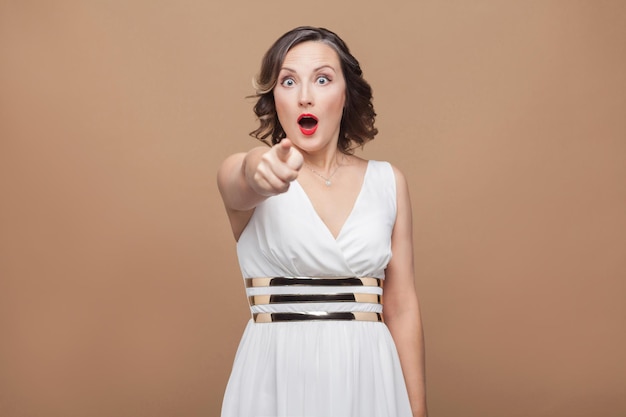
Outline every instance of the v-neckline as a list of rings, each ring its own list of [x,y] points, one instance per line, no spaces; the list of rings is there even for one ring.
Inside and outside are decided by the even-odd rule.
[[[332,232],[329,227],[319,214],[314,205],[312,201],[307,193],[300,183],[296,180],[293,182],[297,183],[298,187],[306,199],[310,208],[316,217],[333,240],[337,242],[341,236],[346,226],[350,220],[360,200],[365,188],[365,184],[370,170],[371,161],[368,160],[361,185],[360,189],[353,203],[348,215],[339,229],[338,234],[335,236]]]

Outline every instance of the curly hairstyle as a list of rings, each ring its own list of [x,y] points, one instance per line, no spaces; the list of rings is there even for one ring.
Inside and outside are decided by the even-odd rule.
[[[253,110],[260,121],[260,126],[249,134],[270,146],[280,142],[286,135],[278,119],[273,93],[283,61],[289,50],[298,44],[308,41],[315,41],[327,44],[337,52],[346,84],[346,101],[340,126],[338,145],[340,151],[348,154],[353,152],[355,148],[361,147],[367,142],[373,139],[378,132],[374,125],[376,115],[372,102],[372,89],[368,83],[363,77],[359,63],[339,36],[327,29],[307,26],[301,26],[286,33],[277,40],[264,55],[260,72],[254,82],[256,93],[252,98],[258,98]]]

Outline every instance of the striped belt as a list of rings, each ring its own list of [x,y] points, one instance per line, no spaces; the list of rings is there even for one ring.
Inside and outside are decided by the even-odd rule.
[[[251,308],[272,310],[268,312],[253,312],[253,320],[257,323],[322,320],[357,321],[370,321],[383,322],[382,312],[361,311],[360,304],[373,304],[382,305],[382,294],[383,280],[378,278],[361,277],[266,277],[264,278],[245,278],[246,289],[261,290],[261,294],[256,293],[248,296],[248,300]],[[322,311],[316,309],[316,303],[325,303],[328,310],[328,303],[339,306],[343,303],[358,303],[352,305],[354,311],[347,311],[343,308],[338,308],[334,311]]]
[[[257,323],[285,322],[292,321],[310,321],[314,320],[318,321],[322,320],[343,321],[367,321],[382,322],[383,320],[382,313],[366,312],[317,312],[299,313],[257,313],[253,314],[253,320]]]

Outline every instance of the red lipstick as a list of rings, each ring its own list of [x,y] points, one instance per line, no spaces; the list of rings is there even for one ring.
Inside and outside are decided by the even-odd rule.
[[[298,117],[297,123],[299,124],[301,132],[305,135],[309,136],[314,134],[316,130],[318,125],[318,121],[317,117],[312,114],[304,113]]]

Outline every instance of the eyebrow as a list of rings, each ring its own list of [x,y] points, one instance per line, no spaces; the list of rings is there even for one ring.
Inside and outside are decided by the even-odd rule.
[[[327,69],[326,68],[330,69],[334,72],[336,72],[335,68],[328,64],[324,64],[326,65],[323,65],[314,69],[313,72],[317,72],[323,69]],[[288,67],[281,67],[281,70],[285,70],[294,73],[298,72]]]

